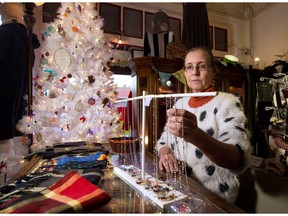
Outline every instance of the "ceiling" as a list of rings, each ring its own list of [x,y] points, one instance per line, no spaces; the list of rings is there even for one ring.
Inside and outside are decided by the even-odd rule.
[[[215,3],[209,2],[211,3],[206,3],[207,10],[218,14],[233,17],[242,20],[248,20],[250,16],[251,11],[253,16],[254,16],[258,14],[272,6],[277,3],[259,3],[255,2],[247,3]]]
[[[206,2],[206,5],[207,11],[213,13],[238,19],[243,21],[247,21],[250,17],[250,15],[251,15],[255,16],[274,5],[278,3],[264,2],[266,3],[256,2],[235,3],[233,2]],[[144,8],[148,8],[153,9],[157,8],[162,9],[166,12],[179,15],[180,16],[182,15],[183,7],[183,3],[181,2],[174,2],[170,3],[155,3],[147,4],[143,5]]]

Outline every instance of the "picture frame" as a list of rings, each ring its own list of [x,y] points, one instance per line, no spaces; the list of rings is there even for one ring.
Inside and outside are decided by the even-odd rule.
[[[227,29],[220,28],[218,27],[214,27],[215,41],[215,50],[227,52],[228,50],[228,46],[227,33]]]
[[[142,39],[143,37],[143,11],[129,8],[127,7],[123,7],[123,36],[138,38]]]
[[[108,3],[99,3],[99,14],[104,20],[104,24],[103,29],[104,33],[108,33],[112,34],[121,35],[121,6],[116,5]],[[113,14],[113,16],[110,15]]]

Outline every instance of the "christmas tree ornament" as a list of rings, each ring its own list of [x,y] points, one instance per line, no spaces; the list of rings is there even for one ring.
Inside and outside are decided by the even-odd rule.
[[[80,119],[82,122],[83,124],[86,120],[85,115],[84,117],[83,115]]]
[[[108,98],[104,98],[102,102],[103,106],[103,107],[107,105],[110,101]]]
[[[60,23],[57,27],[58,29],[58,33],[63,37],[67,36],[66,35],[66,32],[65,32],[63,27],[62,27]]]
[[[66,77],[62,77],[64,78],[60,79],[60,82],[64,83],[63,82],[65,81]]]
[[[42,39],[48,36],[49,36],[49,35],[48,31],[50,30],[46,31],[42,34]]]
[[[82,9],[81,5],[79,3],[77,7],[79,12],[81,13]]]
[[[57,97],[56,93],[54,92],[50,92],[49,94],[49,98],[51,98],[52,99]]]
[[[93,84],[95,81],[95,77],[93,75],[89,75],[88,78],[88,83]],[[98,95],[98,94],[97,93],[97,95]]]
[[[45,58],[41,58],[43,59],[40,59],[40,64],[44,65],[48,63],[48,62]]]
[[[53,33],[57,32],[56,31],[55,27],[53,26],[49,26],[48,28],[48,32]],[[48,36],[48,34],[45,35]]]
[[[64,69],[68,68],[71,63],[71,58],[69,52],[67,50],[63,48],[60,48],[56,50],[54,54],[54,59],[55,63],[59,68],[63,70]]]
[[[76,104],[75,109],[77,112],[81,112],[82,110],[83,104],[82,106],[82,102],[80,99]]]
[[[72,27],[72,31],[76,33],[78,32],[78,28],[76,27]]]
[[[88,101],[89,106],[90,105],[94,105],[95,103],[95,99],[93,98],[89,98]]]
[[[93,131],[89,128],[88,132],[87,133],[91,135],[93,135]]]
[[[72,12],[70,8],[71,7],[67,7],[65,11],[66,13],[70,14]]]

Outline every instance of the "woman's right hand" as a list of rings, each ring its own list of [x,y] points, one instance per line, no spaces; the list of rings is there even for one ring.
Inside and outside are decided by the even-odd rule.
[[[164,146],[166,147],[162,147],[159,152],[159,168],[162,172],[165,168],[166,172],[171,173],[178,172],[179,169],[177,161],[173,154],[172,150],[168,147]]]

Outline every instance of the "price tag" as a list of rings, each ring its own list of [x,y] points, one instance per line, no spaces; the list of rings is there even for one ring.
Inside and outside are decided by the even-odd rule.
[[[251,158],[251,165],[256,167],[260,167],[261,164],[263,160],[263,158],[252,155]]]

